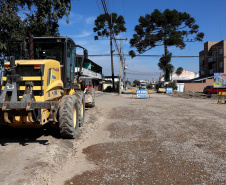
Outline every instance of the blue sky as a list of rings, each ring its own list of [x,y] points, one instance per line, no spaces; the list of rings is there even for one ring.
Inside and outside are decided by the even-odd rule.
[[[134,33],[134,28],[138,23],[139,16],[144,16],[153,12],[154,8],[163,11],[166,9],[175,9],[181,12],[186,12],[196,19],[196,23],[200,26],[199,31],[204,32],[205,36],[203,42],[187,42],[185,50],[180,50],[179,48],[171,47],[168,50],[174,54],[172,55],[193,56],[198,56],[199,51],[203,50],[203,44],[207,41],[218,41],[226,39],[226,13],[225,9],[226,5],[226,0],[192,0],[188,1],[180,0],[163,0],[159,1],[149,0],[106,0],[107,6],[109,8],[109,12],[114,12],[124,17],[126,24],[127,32],[120,34],[119,38],[128,38],[128,41],[123,41],[123,51],[126,55],[130,49],[129,41]],[[89,53],[93,55],[104,54],[110,54],[110,47],[109,40],[105,39],[96,41],[94,39],[95,33],[93,33],[94,21],[96,17],[104,12],[102,7],[101,0],[72,0],[72,7],[68,25],[65,18],[59,21],[59,29],[61,35],[70,37],[78,44],[88,49]],[[126,66],[128,64],[127,77],[131,82],[135,79],[142,80],[156,80],[160,74],[164,74],[159,69],[157,65],[159,58],[157,57],[137,57],[133,59],[126,57]],[[175,68],[182,67],[186,70],[195,72],[199,72],[198,58],[173,58],[171,62]],[[103,67],[103,75],[111,75],[110,57],[90,57],[94,62]],[[144,54],[157,55],[162,55],[165,48],[158,46]],[[119,57],[114,57],[114,67],[115,75],[119,75]]]

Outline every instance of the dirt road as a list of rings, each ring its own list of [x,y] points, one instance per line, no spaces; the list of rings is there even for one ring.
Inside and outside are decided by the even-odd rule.
[[[216,100],[206,99],[191,99],[178,98],[161,94],[152,94],[150,99],[131,99],[131,95],[124,94],[120,96],[114,94],[98,93],[95,108],[86,110],[86,117],[84,126],[80,128],[79,137],[74,140],[64,140],[60,138],[58,134],[48,130],[18,130],[1,128],[0,133],[0,184],[7,185],[23,185],[33,185],[47,184],[51,185],[74,184],[226,184],[226,104],[217,105]]]

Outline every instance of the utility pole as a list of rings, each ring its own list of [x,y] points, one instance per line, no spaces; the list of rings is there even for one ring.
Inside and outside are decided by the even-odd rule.
[[[125,59],[124,58],[123,67],[123,86],[124,90],[126,90],[125,79],[125,71],[126,67],[125,63]]]
[[[114,76],[114,71],[113,58],[113,53],[114,51],[112,49],[112,29],[110,29],[110,43],[111,57],[111,62],[112,76],[113,90],[114,92],[115,90]]]
[[[110,29],[110,43],[111,57],[111,64],[112,76],[113,90],[114,91],[115,91],[115,87],[114,76],[114,72],[113,57],[113,52],[114,52],[112,48],[112,38],[113,40],[112,36],[113,32],[112,34],[112,13],[111,15],[111,26],[109,27]]]
[[[121,95],[121,72],[122,68],[121,70],[122,66],[122,61],[123,63],[122,58],[122,40],[127,40],[127,38],[125,39],[114,39],[116,40],[120,40],[120,69],[119,82],[119,95]]]
[[[126,85],[125,81],[126,77],[126,71],[125,71],[127,68],[127,66],[125,64],[125,58],[124,60],[124,73],[123,76],[124,74],[123,78],[124,88],[126,91]],[[128,80],[127,79],[127,81],[128,81]]]

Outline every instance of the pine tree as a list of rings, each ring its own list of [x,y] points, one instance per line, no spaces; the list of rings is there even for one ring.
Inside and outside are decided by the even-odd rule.
[[[169,81],[170,65],[172,54],[168,52],[168,47],[173,46],[179,47],[180,49],[184,49],[186,45],[185,43],[187,39],[193,38],[193,41],[202,41],[204,36],[204,32],[199,32],[199,27],[196,23],[195,19],[189,14],[185,12],[178,12],[176,9],[172,10],[166,9],[163,13],[159,10],[155,9],[151,14],[147,14],[144,16],[140,16],[139,20],[139,25],[135,25],[135,29],[136,35],[135,33],[130,41],[131,47],[135,47],[138,53],[142,54],[151,49],[157,46],[164,46],[164,53],[160,59],[158,65],[160,69],[164,71],[165,75],[165,81]],[[137,55],[132,49],[129,53],[133,58]]]

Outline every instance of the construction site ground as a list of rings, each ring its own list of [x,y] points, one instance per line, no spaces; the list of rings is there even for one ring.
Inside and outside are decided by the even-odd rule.
[[[98,92],[96,95],[96,108],[86,109],[86,116],[84,125],[79,130],[78,138],[69,140],[61,139],[57,131],[54,131],[48,128],[42,129],[15,129],[0,127],[0,185],[47,185],[98,184],[168,184],[226,184],[226,104],[217,104],[217,99],[188,96],[180,96],[176,94],[172,95],[152,93],[151,98],[145,99],[132,99],[132,94],[123,94],[119,96],[115,93],[108,93]]]

